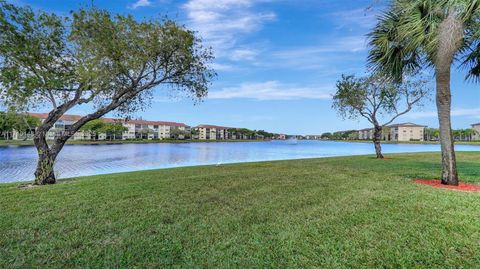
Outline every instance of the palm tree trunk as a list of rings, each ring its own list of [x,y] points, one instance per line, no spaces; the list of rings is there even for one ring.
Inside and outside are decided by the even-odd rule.
[[[458,185],[458,176],[456,168],[456,160],[453,137],[451,127],[451,104],[450,81],[450,70],[447,72],[438,72],[437,69],[436,80],[436,91],[437,89],[436,97],[436,101],[438,113],[440,136],[440,140],[442,155],[442,184],[451,185]]]
[[[439,41],[437,55],[435,60],[436,86],[436,102],[438,115],[442,161],[442,176],[441,178],[442,184],[451,185],[458,185],[458,176],[456,166],[456,160],[454,148],[454,142],[451,127],[451,91],[450,87],[451,71],[451,66],[453,62],[454,56],[458,49],[461,45],[463,40],[463,23],[456,17],[458,16],[453,10],[440,25],[439,30]]]

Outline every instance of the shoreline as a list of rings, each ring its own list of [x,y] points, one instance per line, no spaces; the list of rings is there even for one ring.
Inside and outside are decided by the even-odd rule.
[[[440,141],[381,141],[381,144],[416,144],[435,145],[440,145]],[[317,140],[320,141],[343,142],[358,143],[374,143],[370,140]],[[478,141],[455,141],[454,144],[459,145],[479,145],[480,147],[480,140]]]
[[[71,141],[67,141],[65,145],[105,145],[128,144],[158,144],[169,143],[173,144],[192,143],[213,143],[236,142],[269,142],[273,140],[115,140],[112,141],[108,140],[99,140],[95,141],[87,140],[73,140]],[[0,147],[5,146],[34,146],[33,140],[0,140]],[[48,143],[53,142],[51,141],[47,141]]]

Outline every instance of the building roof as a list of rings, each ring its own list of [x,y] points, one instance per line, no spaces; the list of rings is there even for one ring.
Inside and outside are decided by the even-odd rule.
[[[419,125],[414,123],[408,122],[404,123],[401,123],[388,125],[387,127],[428,127],[424,125]]]
[[[196,128],[210,128],[214,129],[212,128],[217,129],[233,129],[235,128],[222,126],[210,125],[202,124],[195,127]]]
[[[408,122],[404,123],[393,124],[386,126],[387,128],[398,127],[428,127],[424,125],[419,125],[414,123]],[[370,131],[374,129],[375,128],[367,128],[358,130],[359,131]],[[480,123],[479,124],[480,126]]]
[[[183,123],[164,121],[158,121],[136,120],[129,120],[110,118],[100,118],[105,122],[110,123],[119,122],[123,122],[131,124],[157,125],[171,126],[184,127],[189,127],[189,126]],[[63,120],[67,120],[74,121],[78,120],[83,116],[77,115],[67,114],[63,114],[60,119]],[[41,119],[45,119],[48,117],[48,113],[35,113],[29,112],[28,115]]]
[[[480,123],[475,123],[470,125],[473,126],[471,127],[476,126],[480,125]]]
[[[183,123],[174,122],[164,121],[157,121],[139,120],[126,120],[125,122],[129,124],[134,124],[153,125],[159,125],[170,126],[185,127],[189,127],[189,126]]]
[[[60,117],[60,120],[77,120],[81,118],[81,116],[79,115],[73,115],[65,114]],[[45,119],[48,117],[48,113],[36,113],[28,112],[27,114],[34,117],[41,119]]]

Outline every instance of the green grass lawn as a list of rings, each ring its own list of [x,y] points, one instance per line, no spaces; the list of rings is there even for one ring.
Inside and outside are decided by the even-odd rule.
[[[467,193],[413,184],[412,179],[438,177],[440,170],[440,153],[389,155],[390,160],[376,160],[369,156],[332,158],[195,167],[126,173],[79,178],[51,186],[20,189],[17,184],[0,184],[0,268],[167,268],[171,267],[204,268],[401,268],[477,268],[480,264],[480,193]],[[480,183],[480,153],[458,153],[460,175],[464,181]]]

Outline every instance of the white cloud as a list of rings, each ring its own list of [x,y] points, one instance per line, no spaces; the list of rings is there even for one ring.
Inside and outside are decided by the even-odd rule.
[[[359,8],[357,9],[347,10],[331,13],[330,16],[336,25],[337,24],[339,29],[344,28],[348,28],[346,29],[352,30],[360,28],[366,29],[370,29],[374,27],[377,21],[378,10],[369,9],[363,8]]]
[[[365,36],[360,35],[358,36],[350,36],[338,38],[324,38],[324,40],[328,40],[328,43],[323,43],[313,46],[294,47],[290,49],[278,50],[271,53],[271,59],[265,64],[275,68],[282,66],[292,69],[305,70],[321,70],[321,74],[330,74],[334,75],[343,72],[347,72],[346,67],[340,67],[342,64],[362,60],[358,54],[366,50],[366,40]],[[341,68],[341,71],[336,70],[334,69]]]
[[[135,9],[140,7],[144,7],[151,6],[152,4],[150,0],[137,0],[136,2],[130,5],[130,8]]]
[[[209,67],[214,69],[216,71],[233,71],[237,69],[235,66],[229,64],[214,62],[209,64]]]
[[[455,108],[451,110],[451,115],[452,117],[465,116],[469,117],[480,118],[480,108]],[[414,119],[423,118],[432,118],[437,117],[437,111],[427,111],[425,112],[415,112],[405,115],[405,117]]]
[[[258,1],[254,0],[190,0],[181,7],[186,10],[190,26],[195,30],[199,32],[206,44],[213,47],[217,57],[228,57],[230,51],[237,46],[239,35],[258,31],[266,21],[270,21],[276,18],[274,12],[261,12],[255,11],[253,7]]]
[[[266,81],[268,82],[254,83],[244,83],[237,87],[233,87],[225,88],[219,91],[213,91],[209,93],[208,98],[213,99],[221,99],[244,98],[262,100],[286,100],[309,99],[331,99],[331,94],[329,90],[326,90],[327,87],[300,87],[288,85],[283,85],[277,81]]]
[[[366,50],[366,46],[367,44],[365,36],[350,36],[348,37],[338,38],[334,40],[330,40],[328,44],[319,44],[318,46],[298,47],[293,49],[280,51],[274,53],[274,56],[287,59],[292,58],[296,58],[316,56],[327,53],[346,52],[352,53]]]
[[[236,49],[232,51],[229,57],[231,60],[236,61],[242,61],[246,60],[251,61],[255,59],[258,54],[258,51],[251,49]]]

